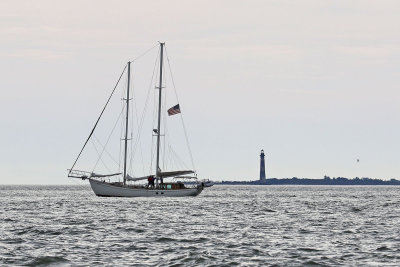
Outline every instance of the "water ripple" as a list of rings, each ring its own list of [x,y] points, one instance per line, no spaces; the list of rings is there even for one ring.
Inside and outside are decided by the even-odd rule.
[[[0,256],[0,265],[57,266],[119,265],[144,266],[297,266],[377,265],[400,266],[400,239],[397,235],[400,231],[400,187],[246,186],[213,186],[195,198],[128,199],[100,198],[94,196],[89,187],[65,186],[0,186]]]

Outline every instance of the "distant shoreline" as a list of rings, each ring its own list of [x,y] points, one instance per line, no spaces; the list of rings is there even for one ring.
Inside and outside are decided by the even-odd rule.
[[[342,177],[332,178],[326,176],[322,179],[298,178],[297,177],[280,179],[276,178],[271,178],[261,181],[262,180],[250,181],[227,181],[215,182],[215,184],[222,185],[400,185],[400,180],[392,179],[388,180],[384,180],[368,178],[358,178],[350,179]]]

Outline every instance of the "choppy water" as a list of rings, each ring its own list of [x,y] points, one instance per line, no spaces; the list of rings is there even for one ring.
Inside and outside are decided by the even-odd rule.
[[[78,266],[82,265],[179,266],[216,266],[253,265],[257,266],[336,265],[400,265],[400,187],[378,187],[264,186],[215,186],[205,190],[199,197],[179,198],[100,198],[95,196],[89,187],[67,186],[0,186],[0,265],[31,265]]]

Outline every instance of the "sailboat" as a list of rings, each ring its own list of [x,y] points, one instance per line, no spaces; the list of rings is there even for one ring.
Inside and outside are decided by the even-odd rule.
[[[160,50],[159,55],[159,78],[157,90],[158,90],[157,117],[157,128],[153,129],[152,136],[156,138],[156,155],[154,173],[147,175],[137,177],[128,173],[128,144],[130,137],[128,132],[129,128],[129,108],[132,97],[130,94],[131,74],[131,60],[127,63],[113,91],[95,124],[91,132],[74,163],[68,171],[68,177],[88,180],[92,189],[97,196],[108,197],[175,197],[196,196],[200,194],[205,186],[198,180],[195,171],[191,169],[179,170],[161,170],[161,137],[163,136],[161,127],[162,115],[163,68],[165,43],[159,43]],[[125,71],[127,68],[127,81],[126,98],[123,98],[125,115],[124,128],[125,134],[123,140],[123,167],[117,171],[110,174],[100,174],[93,171],[84,171],[75,169],[76,164],[88,142],[93,136],[95,130],[121,78]],[[168,110],[168,115],[172,115],[180,113],[179,104]],[[197,181],[195,182],[185,183],[185,180]],[[143,182],[139,185],[137,182]]]

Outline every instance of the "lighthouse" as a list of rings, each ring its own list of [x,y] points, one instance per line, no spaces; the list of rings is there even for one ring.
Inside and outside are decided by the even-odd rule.
[[[264,181],[266,180],[265,171],[265,163],[264,156],[265,158],[264,150],[261,150],[260,159],[260,181]]]

